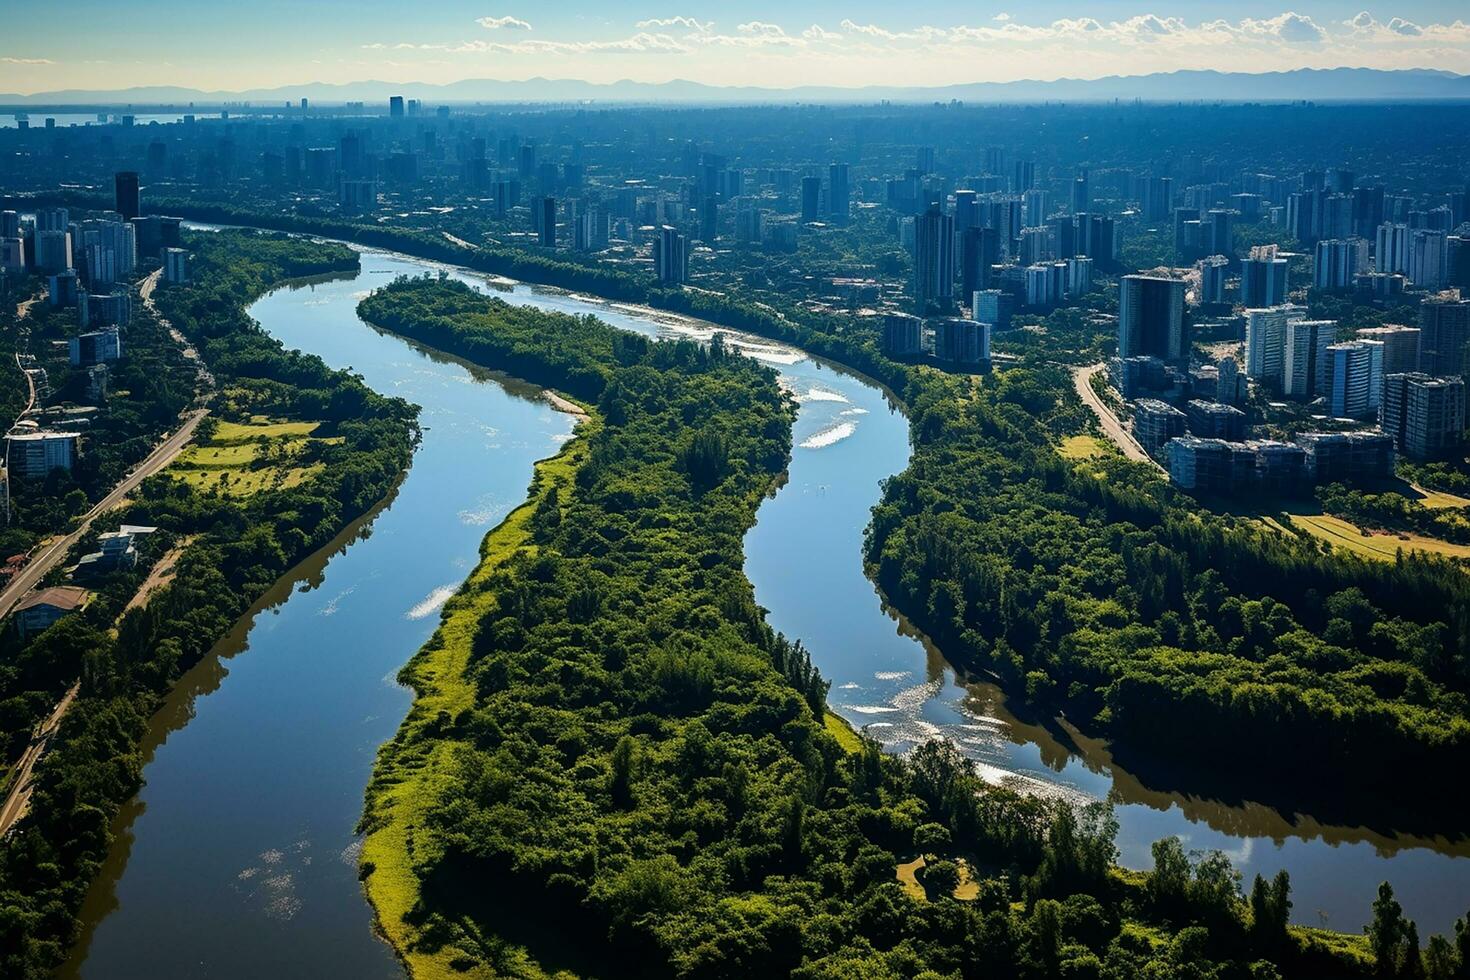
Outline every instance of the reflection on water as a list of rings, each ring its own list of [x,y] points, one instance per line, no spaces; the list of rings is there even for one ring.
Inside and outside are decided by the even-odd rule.
[[[96,932],[83,976],[202,976],[194,966],[209,959],[212,975],[250,977],[273,955],[291,958],[291,971],[376,977],[397,970],[367,935],[368,915],[355,882],[352,832],[374,747],[392,733],[408,702],[392,681],[396,669],[428,635],[444,595],[470,570],[485,528],[522,500],[531,462],[566,437],[571,423],[535,401],[536,389],[366,329],[351,312],[365,285],[438,265],[367,252],[362,277],[274,295],[256,306],[253,314],[289,346],[320,352],[333,366],[354,366],[377,390],[400,394],[424,406],[425,442],[396,502],[373,523],[374,539],[338,554],[309,582],[317,597],[298,596],[242,625],[251,653],[233,661],[231,683],[215,694],[224,666],[212,658],[198,669],[213,684],[171,704],[160,724],[169,733],[199,713],[176,741],[199,733],[199,743],[168,765],[150,764],[144,797],[119,821],[137,837],[122,836],[109,864],[111,879],[88,904]],[[1297,921],[1355,931],[1366,919],[1377,882],[1391,878],[1407,912],[1427,931],[1443,931],[1470,903],[1470,866],[1464,846],[1320,823],[1253,803],[1236,805],[1169,792],[1117,767],[1106,746],[1057,720],[1018,717],[995,686],[959,677],[938,651],[884,604],[861,567],[861,543],[881,480],[904,469],[908,459],[907,421],[879,386],[825,362],[761,339],[735,336],[729,342],[773,366],[800,406],[790,468],[746,538],[747,570],[775,628],[803,641],[831,686],[832,709],[897,752],[936,735],[955,740],[990,780],[1076,801],[1111,800],[1119,815],[1121,861],[1147,868],[1152,841],[1177,834],[1192,848],[1224,850],[1247,876],[1290,870]],[[451,270],[451,274],[516,304],[599,317],[649,336],[707,339],[717,331],[708,324]],[[131,973],[153,951],[183,943],[175,968]],[[318,749],[309,765],[276,772],[304,743]],[[242,768],[238,786],[196,775],[232,765]],[[255,820],[272,779],[283,785],[267,796],[282,812]],[[215,875],[207,889],[192,887],[206,858]],[[322,676],[301,676],[315,656],[330,661]],[[303,720],[326,713],[328,725],[303,729]]]
[[[87,978],[401,977],[401,969],[388,948],[377,940],[357,876],[353,833],[376,748],[399,726],[410,696],[395,680],[398,669],[433,632],[441,604],[474,564],[485,528],[523,500],[535,460],[550,455],[571,429],[571,418],[554,411],[531,385],[498,383],[494,375],[370,330],[354,314],[362,280],[351,275],[277,291],[254,305],[252,315],[287,346],[319,354],[333,367],[352,367],[370,386],[421,404],[424,439],[394,499],[281,582],[181,684],[152,723],[143,791],[118,821],[116,844],[86,906],[86,932],[66,975]],[[367,256],[364,274],[412,272],[423,267],[384,256]]]

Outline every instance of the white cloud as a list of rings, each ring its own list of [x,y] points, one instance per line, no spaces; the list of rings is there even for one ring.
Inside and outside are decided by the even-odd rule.
[[[829,31],[817,24],[813,24],[802,32],[802,37],[807,40],[815,42],[832,41],[836,41],[841,39],[842,35]]]
[[[528,31],[532,29],[531,25],[527,22],[512,16],[488,17],[477,18],[476,23],[485,28],[494,30],[498,29],[519,30]]]
[[[640,29],[681,27],[700,33],[708,33],[713,27],[713,21],[701,22],[694,18],[683,15],[665,18],[654,18],[641,21],[634,25]]]
[[[1001,22],[1003,23],[1011,20],[1011,15],[1007,12],[1000,12],[991,19],[996,22]]]
[[[1398,17],[1394,17],[1388,24],[1388,30],[1394,33],[1407,36],[1420,36],[1424,31],[1418,25]]]
[[[0,63],[13,65],[28,66],[34,66],[53,65],[57,63],[51,59],[39,58],[19,58],[6,56],[0,58]]]

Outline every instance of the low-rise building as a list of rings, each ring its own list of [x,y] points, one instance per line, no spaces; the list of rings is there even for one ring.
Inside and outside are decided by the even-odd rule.
[[[53,470],[61,469],[69,472],[80,453],[80,434],[76,432],[63,432],[39,430],[13,432],[7,436],[7,460],[11,472],[27,478],[43,478]]]
[[[1224,439],[1228,441],[1237,441],[1245,438],[1246,414],[1233,406],[1217,402],[1196,399],[1188,402],[1186,408],[1189,432],[1199,437]]]
[[[1374,479],[1392,476],[1394,467],[1394,439],[1385,432],[1364,430],[1353,432],[1311,432],[1300,435],[1295,440],[1306,452],[1306,467],[1309,478],[1315,483],[1329,483],[1352,479]]]
[[[1187,427],[1187,418],[1184,412],[1162,401],[1155,399],[1141,399],[1136,403],[1133,424],[1133,436],[1150,455],[1159,455],[1170,440],[1185,434]]]
[[[57,586],[40,590],[22,599],[14,608],[14,616],[18,632],[23,639],[41,632],[62,618],[84,608],[91,595],[86,589],[70,586]]]

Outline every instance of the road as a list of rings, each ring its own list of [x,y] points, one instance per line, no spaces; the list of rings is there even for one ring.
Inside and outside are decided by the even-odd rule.
[[[5,836],[27,811],[29,802],[34,786],[32,779],[36,765],[43,756],[51,739],[59,728],[63,718],[78,695],[80,682],[76,682],[66,693],[47,718],[41,723],[31,741],[14,768],[3,803],[0,807],[0,837]]]
[[[1163,467],[1146,452],[1092,387],[1092,378],[1105,369],[1104,362],[1073,370],[1074,386],[1080,398],[1092,411],[1097,418],[1103,431],[1128,459],[1149,464],[1161,472],[1165,472]]]
[[[166,468],[189,443],[198,424],[209,413],[207,408],[197,408],[185,413],[181,426],[155,448],[153,452],[83,517],[77,529],[55,541],[29,562],[0,595],[0,620],[8,616],[15,604],[45,576],[87,530],[98,515],[115,507],[144,480]]]
[[[144,305],[157,317],[159,321],[168,331],[172,339],[180,346],[184,357],[194,363],[200,384],[206,392],[212,392],[215,387],[215,379],[186,337],[165,318],[160,315],[153,301],[153,294],[161,278],[163,270],[159,268],[139,282],[139,296]]]

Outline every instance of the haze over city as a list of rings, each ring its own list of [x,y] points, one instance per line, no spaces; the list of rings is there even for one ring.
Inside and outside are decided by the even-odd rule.
[[[0,93],[168,85],[227,92],[313,82],[344,83],[368,79],[444,83],[469,78],[571,78],[597,82],[687,79],[713,85],[858,86],[881,82],[923,87],[967,82],[1128,75],[1196,68],[1254,72],[1313,67],[1429,68],[1458,72],[1470,68],[1470,34],[1461,5],[1445,0],[1410,0],[1379,9],[1318,2],[1289,5],[1256,1],[1240,4],[1111,2],[1088,4],[1049,1],[1018,6],[947,2],[908,6],[863,2],[646,5],[579,2],[520,6],[454,2],[412,8],[381,1],[301,3],[271,0],[246,5],[174,4],[151,0],[123,5],[75,0],[66,14],[89,30],[57,33],[43,18],[9,15],[0,45]]]

